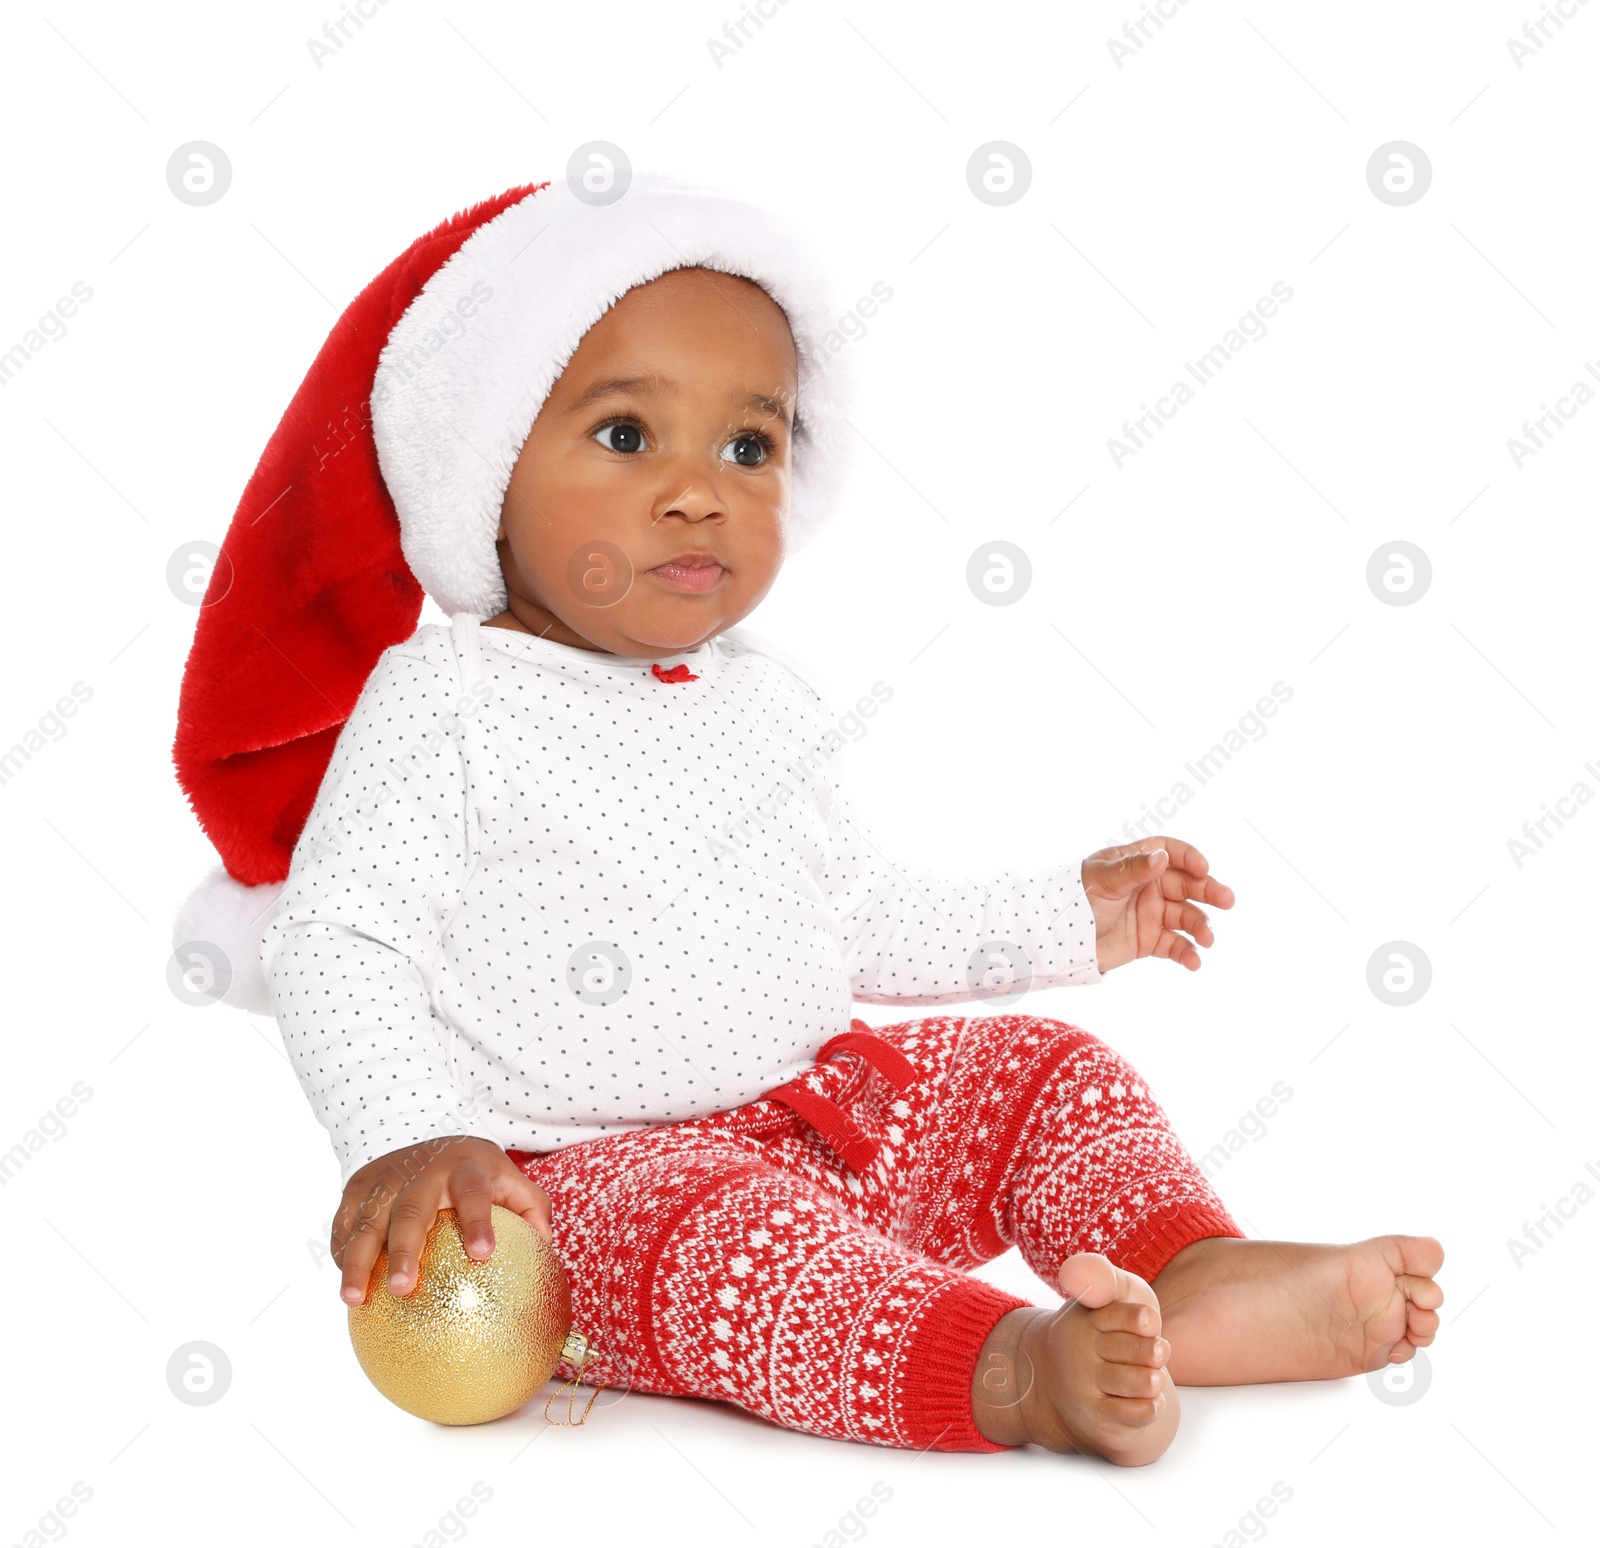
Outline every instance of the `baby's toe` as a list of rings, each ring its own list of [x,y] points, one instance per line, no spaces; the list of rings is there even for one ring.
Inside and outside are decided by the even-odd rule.
[[[1414,1346],[1421,1347],[1432,1342],[1440,1325],[1440,1318],[1437,1312],[1413,1305],[1408,1309],[1406,1335]]]
[[[1099,1389],[1108,1397],[1124,1399],[1155,1399],[1164,1388],[1165,1373],[1162,1368],[1142,1365],[1102,1362],[1096,1378]]]
[[[1161,1417],[1165,1404],[1164,1395],[1153,1398],[1107,1398],[1107,1425],[1115,1431],[1137,1431],[1149,1428]],[[1108,1445],[1106,1455],[1112,1460],[1118,1460],[1114,1440]]]
[[[1127,1334],[1131,1337],[1153,1343],[1162,1330],[1162,1314],[1157,1307],[1148,1307],[1137,1300],[1113,1300],[1105,1305],[1086,1312],[1090,1326],[1103,1338],[1111,1334]]]
[[[1116,1299],[1117,1269],[1105,1256],[1098,1253],[1082,1252],[1073,1255],[1062,1263],[1058,1272],[1058,1282],[1064,1298],[1089,1308],[1101,1308]]]
[[[1421,1278],[1429,1278],[1439,1272],[1444,1260],[1444,1251],[1442,1245],[1437,1239],[1427,1236],[1397,1235],[1394,1240],[1399,1250],[1404,1274]]]
[[[1100,1308],[1114,1301],[1125,1301],[1139,1303],[1159,1311],[1159,1302],[1148,1282],[1141,1277],[1114,1264],[1101,1253],[1080,1252],[1065,1260],[1058,1271],[1058,1280],[1063,1296],[1087,1308]]]
[[[1134,1366],[1151,1367],[1164,1367],[1171,1358],[1171,1344],[1163,1337],[1120,1330],[1099,1333],[1095,1350],[1101,1360]],[[1149,1316],[1154,1321],[1154,1313]]]

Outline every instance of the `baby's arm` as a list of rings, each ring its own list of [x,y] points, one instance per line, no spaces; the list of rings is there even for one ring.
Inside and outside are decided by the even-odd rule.
[[[382,654],[343,729],[297,846],[276,917],[263,936],[262,963],[289,1059],[317,1116],[331,1135],[346,1196],[334,1229],[333,1252],[345,1272],[345,1289],[366,1290],[368,1272],[387,1241],[392,1267],[412,1271],[438,1207],[457,1207],[467,1244],[491,1243],[490,1196],[540,1225],[549,1221],[542,1193],[518,1171],[488,1133],[474,1095],[461,1092],[449,1067],[450,1026],[434,1006],[430,983],[439,943],[472,865],[477,820],[459,743],[461,690],[449,641],[437,636],[427,646],[411,641]],[[396,1201],[410,1189],[416,1208],[400,1211],[392,1237],[388,1229]]]
[[[402,645],[380,657],[340,737],[296,848],[277,914],[263,938],[262,963],[289,1058],[319,1119],[330,1132],[344,1181],[377,1156],[441,1134],[472,1132],[472,1113],[448,1071],[449,1028],[432,1005],[425,973],[470,864],[463,763],[456,742],[435,728],[456,695],[440,669]]]

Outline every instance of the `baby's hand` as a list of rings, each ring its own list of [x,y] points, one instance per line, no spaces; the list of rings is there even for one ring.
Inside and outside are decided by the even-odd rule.
[[[551,1205],[548,1195],[512,1162],[502,1148],[481,1136],[455,1136],[430,1140],[370,1161],[351,1176],[334,1220],[330,1245],[332,1256],[342,1269],[341,1297],[349,1304],[363,1303],[375,1262],[386,1243],[389,1251],[389,1291],[403,1297],[415,1287],[421,1253],[440,1208],[455,1209],[468,1256],[479,1261],[489,1258],[494,1248],[490,1206],[498,1204],[523,1216],[547,1241],[551,1240]]]
[[[1225,910],[1234,906],[1234,892],[1209,874],[1208,860],[1190,844],[1172,837],[1156,836],[1132,845],[1108,847],[1085,858],[1081,875],[1096,923],[1098,969],[1103,973],[1135,958],[1152,955],[1174,960],[1193,972],[1202,965],[1195,943],[1208,947],[1215,941],[1204,911],[1185,900],[1195,898]],[[1195,940],[1175,932],[1186,929]]]

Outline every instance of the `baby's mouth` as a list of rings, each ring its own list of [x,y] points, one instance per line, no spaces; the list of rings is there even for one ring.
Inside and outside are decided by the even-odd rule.
[[[656,576],[673,589],[685,592],[702,593],[715,589],[727,572],[716,556],[706,553],[692,553],[678,556],[645,572]]]

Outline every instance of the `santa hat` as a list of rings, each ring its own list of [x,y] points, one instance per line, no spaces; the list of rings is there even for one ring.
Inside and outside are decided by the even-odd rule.
[[[490,617],[506,607],[494,537],[511,471],[544,400],[583,336],[626,291],[675,268],[698,265],[758,282],[786,313],[799,360],[788,546],[801,548],[833,510],[848,458],[848,369],[834,325],[842,311],[798,230],[754,205],[663,174],[636,172],[620,198],[563,180],[519,186],[453,216],[413,243],[353,300],[333,327],[247,483],[208,583],[183,677],[173,758],[179,782],[222,860],[178,909],[172,936],[179,972],[201,958],[212,975],[209,996],[260,1014],[272,1013],[258,952],[339,732],[382,650],[415,633],[425,591],[447,613]]]

